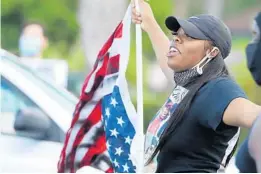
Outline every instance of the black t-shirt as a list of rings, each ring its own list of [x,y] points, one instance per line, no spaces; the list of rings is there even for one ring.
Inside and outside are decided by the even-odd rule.
[[[194,172],[223,172],[225,167],[229,161],[235,149],[239,136],[239,128],[231,126],[225,125],[222,120],[224,112],[231,101],[237,98],[246,98],[245,94],[235,82],[228,78],[218,78],[209,82],[199,90],[192,103],[190,108],[184,116],[185,118],[178,128],[174,135],[166,143],[160,151],[157,157],[157,168],[156,172],[163,173]]]

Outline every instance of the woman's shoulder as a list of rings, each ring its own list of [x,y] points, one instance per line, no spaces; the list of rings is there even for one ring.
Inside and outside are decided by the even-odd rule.
[[[246,97],[246,95],[244,91],[241,88],[232,78],[228,77],[219,77],[211,80],[202,87],[199,92],[202,93],[202,92],[207,93],[216,93],[217,95],[221,93],[229,95],[231,94],[236,95],[243,97]]]
[[[240,89],[242,88],[231,78],[229,77],[219,77],[214,79],[213,79],[209,81],[201,88],[202,90],[206,89],[210,89],[221,88],[224,90],[230,90],[235,88]]]

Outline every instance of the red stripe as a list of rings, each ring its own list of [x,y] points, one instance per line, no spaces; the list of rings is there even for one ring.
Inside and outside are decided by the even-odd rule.
[[[120,55],[116,55],[116,56],[110,58],[108,64],[106,75],[108,75],[116,73],[119,71],[119,63]]]
[[[108,51],[112,44],[114,40],[114,34],[112,34],[103,46],[99,53],[98,54],[98,59],[102,58],[107,52],[108,54]]]
[[[121,38],[122,37],[123,27],[123,23],[121,22],[117,27],[114,33],[114,38]]]
[[[77,132],[76,138],[74,142],[72,148],[73,146],[72,151],[70,157],[72,166],[71,167],[71,171],[72,173],[75,172],[74,166],[74,162],[76,151],[84,136],[91,128],[101,120],[101,101],[99,101],[95,107],[94,109],[89,116],[85,121],[78,133]],[[89,130],[86,132],[84,132],[85,129],[88,124],[90,124]]]
[[[80,114],[81,111],[84,106],[82,106],[86,103],[80,101],[76,106],[74,116],[72,120],[71,126],[71,130],[75,125],[76,123],[79,118]]]
[[[97,68],[93,69],[91,73],[89,74],[88,75],[85,80],[83,84],[83,86],[81,90],[81,94],[80,99],[83,97],[81,96],[85,94],[85,90],[89,82],[90,77],[91,77],[96,69]]]
[[[92,87],[91,91],[89,93],[85,93],[85,89],[87,86],[87,82],[85,85],[83,89],[82,93],[80,97],[81,100],[86,101],[90,101],[94,94],[97,89],[101,83],[104,78],[106,74],[107,65],[108,65],[109,58],[108,54],[106,55],[105,56],[103,62],[104,60],[102,67],[97,72],[95,76],[95,81],[93,86]]]
[[[113,34],[110,37],[106,42],[103,47],[98,54],[98,59],[104,56],[108,51],[108,50],[111,46],[115,38],[120,38],[122,37],[122,33],[123,25],[121,22],[117,27]]]
[[[109,168],[109,169],[104,172],[108,173],[114,173],[114,171],[112,167]]]
[[[93,146],[89,148],[82,161],[80,167],[87,166],[91,165],[91,162],[94,155],[98,155],[104,153],[106,150],[106,144],[105,133],[102,134],[102,135],[97,138],[97,140]]]

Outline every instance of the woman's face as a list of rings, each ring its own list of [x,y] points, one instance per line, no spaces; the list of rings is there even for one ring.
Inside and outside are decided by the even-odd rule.
[[[169,67],[176,72],[184,71],[193,67],[198,63],[199,63],[202,58],[206,55],[206,48],[205,48],[207,41],[203,40],[194,39],[185,34],[184,29],[180,28],[177,33],[173,34],[174,35],[170,45],[169,52],[167,55],[168,59],[168,63],[167,61]]]

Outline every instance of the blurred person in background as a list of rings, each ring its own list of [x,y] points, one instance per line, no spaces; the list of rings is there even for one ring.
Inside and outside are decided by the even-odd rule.
[[[170,80],[174,80],[176,84],[174,88],[173,93],[177,92],[171,100],[176,104],[175,109],[165,121],[167,123],[159,127],[156,134],[152,134],[146,133],[145,144],[145,171],[163,173],[196,172],[224,172],[236,148],[240,131],[239,127],[250,128],[261,114],[261,107],[250,101],[242,90],[230,76],[226,67],[224,60],[229,54],[231,50],[231,33],[227,26],[219,19],[211,15],[204,14],[190,17],[188,20],[181,19],[171,16],[165,20],[166,27],[171,31],[173,35],[170,41],[158,24],[148,3],[143,0],[139,0],[140,13],[137,12],[133,3],[132,21],[136,24],[141,24],[142,29],[148,34],[160,65],[161,69]],[[159,139],[157,143],[150,141],[151,136],[155,136]],[[150,123],[153,124],[155,119],[160,116],[157,113]],[[146,149],[149,149],[150,154],[146,154]],[[152,151],[149,147],[155,147]]]
[[[249,135],[243,143],[237,155],[236,160],[236,164],[240,172],[254,173],[261,172],[261,118],[260,118],[255,121],[255,123],[251,129]],[[261,42],[260,38],[261,26],[261,12],[259,12],[253,21],[252,26],[252,33],[253,37],[250,43],[247,45],[246,50],[247,62],[249,70],[251,73],[255,81],[258,85],[261,85]]]
[[[24,58],[42,58],[44,50],[48,47],[48,39],[45,34],[45,30],[42,24],[34,22],[30,23],[27,23],[23,26],[19,41],[19,48],[20,56]]]
[[[26,23],[23,27],[20,35],[19,42],[19,49],[21,60],[22,62],[31,68],[35,70],[43,76],[48,79],[60,86],[67,88],[68,78],[68,72],[69,70],[67,61],[60,59],[44,59],[43,55],[44,51],[48,48],[48,38],[47,38],[45,29],[43,25],[37,22],[33,22],[29,23]]]

